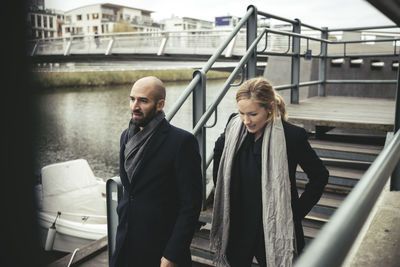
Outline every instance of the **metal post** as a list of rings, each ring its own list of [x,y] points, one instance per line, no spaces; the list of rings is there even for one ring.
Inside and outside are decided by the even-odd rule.
[[[72,38],[71,36],[68,42],[64,51],[64,56],[68,56],[70,53],[71,48],[72,44]]]
[[[395,133],[399,130],[400,126],[400,68],[398,68],[397,86],[396,95],[395,116],[394,129],[394,133]],[[395,168],[391,176],[390,190],[393,191],[400,191],[400,161]]]
[[[255,6],[250,5],[249,7],[248,5],[248,10],[253,7],[253,12],[251,16],[249,16],[249,18],[247,22],[247,34],[246,45],[246,49],[248,49],[257,37],[257,10]],[[250,56],[247,62],[247,79],[251,78],[256,77],[257,73],[257,60],[256,47]]]
[[[107,211],[107,220],[108,250],[109,262],[111,262],[111,257],[115,250],[116,240],[116,235],[118,223],[118,216],[116,210],[117,206],[119,202],[122,197],[123,191],[122,183],[121,182],[120,177],[114,177],[107,180],[106,185],[106,189]]]
[[[34,56],[37,50],[40,40],[37,40],[35,43],[35,44],[31,52],[31,56]]]
[[[196,85],[193,91],[193,129],[204,113],[206,109],[206,73],[201,70],[197,70],[193,73],[193,77],[200,76],[200,80]],[[202,206],[204,211],[206,208],[206,149],[206,128],[202,126],[202,129],[195,135],[198,140],[202,164],[201,163],[203,187],[202,197],[203,201]]]
[[[159,49],[157,53],[157,56],[160,56],[164,54],[165,49],[168,39],[168,35],[167,35],[163,37],[161,41],[161,43]]]
[[[321,42],[321,57],[319,61],[319,80],[323,82],[318,86],[318,96],[326,96],[326,71],[327,51],[327,43],[325,42]],[[322,30],[321,35],[321,39],[328,39],[328,30],[325,26]]]
[[[115,37],[113,36],[110,40],[108,44],[107,48],[105,52],[105,55],[111,55],[112,53],[112,49],[115,42]]]
[[[297,37],[293,36],[292,41],[292,51],[294,55],[292,56],[291,67],[291,82],[294,86],[291,90],[291,103],[294,104],[298,104],[299,102],[299,93],[300,71],[300,37]],[[294,19],[298,22],[293,24],[293,33],[297,33],[300,34],[301,32],[301,23],[299,19]]]

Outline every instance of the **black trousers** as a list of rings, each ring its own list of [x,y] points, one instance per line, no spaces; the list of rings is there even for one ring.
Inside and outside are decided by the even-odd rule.
[[[266,259],[265,248],[264,237],[262,234],[255,243],[255,245],[251,248],[243,246],[240,242],[230,242],[228,246],[227,257],[231,267],[251,267],[254,257],[255,257],[260,267],[266,267]]]

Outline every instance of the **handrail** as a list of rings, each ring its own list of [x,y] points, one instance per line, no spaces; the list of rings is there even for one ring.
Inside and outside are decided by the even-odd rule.
[[[384,25],[380,26],[366,26],[362,27],[344,28],[336,28],[328,29],[328,32],[341,31],[355,31],[364,30],[381,29],[398,28],[398,26],[396,25]]]
[[[233,38],[240,30],[245,23],[254,11],[254,7],[250,7],[247,11],[245,15],[239,22],[229,36],[225,40],[217,49],[204,66],[201,70],[202,72],[207,73],[208,71],[229,44]],[[195,87],[195,86],[200,80],[200,75],[196,75],[184,91],[171,109],[166,116],[166,119],[170,121],[175,115],[180,108],[186,100]]]
[[[310,245],[295,263],[295,267],[335,267],[341,265],[375,203],[385,184],[400,159],[400,131],[397,132],[390,142],[382,151],[344,201]]]
[[[258,36],[247,50],[244,56],[243,56],[238,64],[225,82],[221,90],[217,95],[217,97],[212,104],[208,107],[206,111],[202,116],[192,131],[192,132],[195,136],[205,124],[210,117],[214,110],[218,105],[230,87],[230,85],[236,77],[238,73],[246,62],[252,53],[263,36],[266,32],[267,29],[264,29],[262,33]]]
[[[400,38],[384,38],[386,39],[381,39],[363,40],[356,40],[338,41],[332,41],[329,43],[334,44],[349,44],[360,43],[377,42],[384,42],[399,41],[400,39]]]
[[[328,84],[396,84],[397,82],[397,80],[326,80],[325,83]]]
[[[272,33],[284,35],[290,36],[297,37],[305,39],[307,39],[315,41],[330,43],[334,43],[337,41],[332,41],[327,39],[323,39],[310,36],[302,34],[295,33],[286,31],[275,30],[268,28],[267,31]],[[367,41],[371,42],[371,40],[369,40]]]
[[[116,176],[111,178],[107,180],[106,184],[107,216],[107,223],[108,255],[108,259],[111,263],[111,258],[115,250],[116,244],[116,237],[118,221],[118,217],[116,209],[119,202],[122,198],[124,192],[120,177]]]

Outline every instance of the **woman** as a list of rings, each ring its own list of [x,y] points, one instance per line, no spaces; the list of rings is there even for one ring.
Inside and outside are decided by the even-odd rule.
[[[284,102],[267,80],[261,77],[248,80],[238,90],[236,96],[239,113],[231,116],[224,132],[216,142],[214,150],[214,178],[215,190],[212,227],[210,236],[211,248],[215,250],[215,263],[219,266],[234,266],[243,267],[250,266],[255,256],[260,266],[291,266],[295,257],[304,248],[304,237],[301,221],[318,201],[328,180],[329,173],[308,142],[306,130],[288,123]],[[299,164],[310,179],[300,199],[296,187],[296,168]]]

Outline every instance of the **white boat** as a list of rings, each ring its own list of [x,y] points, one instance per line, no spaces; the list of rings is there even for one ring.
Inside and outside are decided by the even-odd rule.
[[[83,159],[79,159],[60,163],[53,164],[43,167],[41,171],[41,183],[35,187],[38,200],[38,222],[40,230],[40,234],[45,250],[53,250],[65,252],[71,252],[78,248],[86,245],[107,235],[106,188],[106,184],[102,179],[95,177],[87,161]]]

